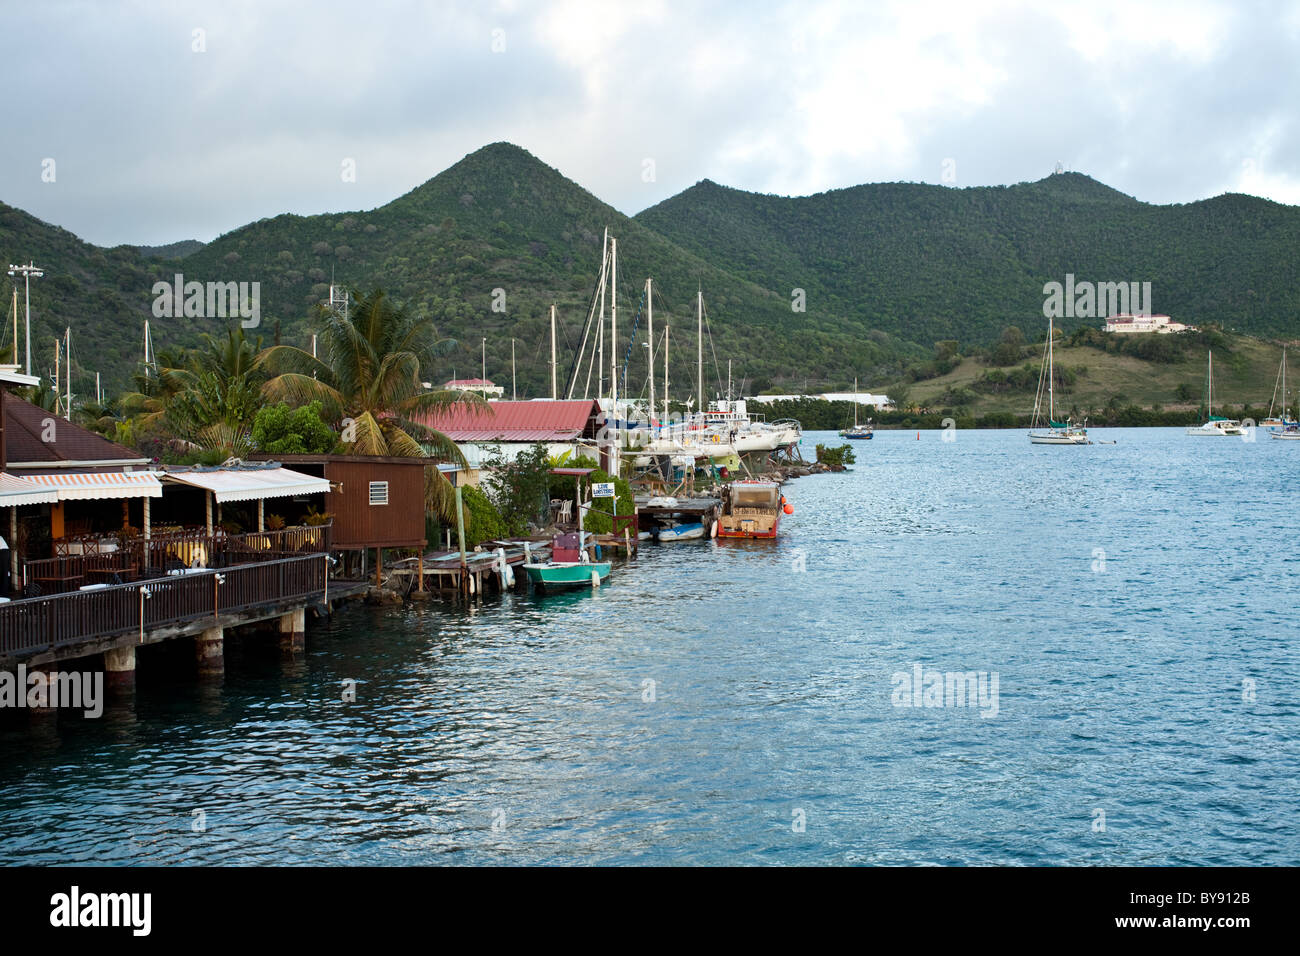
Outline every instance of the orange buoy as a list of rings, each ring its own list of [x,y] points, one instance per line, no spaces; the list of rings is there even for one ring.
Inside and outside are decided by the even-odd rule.
[[[791,504],[786,503],[783,508],[784,514],[789,515],[793,514],[794,509]]]
[[[920,432],[918,431],[917,433],[916,440],[920,441]]]

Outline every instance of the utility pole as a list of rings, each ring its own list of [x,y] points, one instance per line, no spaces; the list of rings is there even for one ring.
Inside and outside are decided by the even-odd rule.
[[[511,341],[512,365],[512,400],[517,402],[516,379],[515,354],[515,340],[512,336]]]
[[[486,360],[485,356],[486,342],[485,336],[482,340],[482,355],[481,376],[483,397],[487,400],[486,369]]]
[[[26,374],[30,376],[32,371],[31,362],[30,292],[30,278],[34,276],[38,278],[45,276],[43,270],[35,267],[32,261],[25,265],[10,265],[8,274],[11,278],[20,274],[24,277],[25,293],[26,328],[25,336],[26,340],[25,348],[26,368]],[[17,344],[15,340],[15,350]]]

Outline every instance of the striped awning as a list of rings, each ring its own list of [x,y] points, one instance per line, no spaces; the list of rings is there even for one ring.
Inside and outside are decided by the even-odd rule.
[[[24,475],[23,480],[35,483],[43,488],[55,490],[58,501],[71,500],[118,499],[153,497],[162,497],[162,487],[157,477],[150,472],[91,472]]]
[[[207,471],[168,472],[163,476],[167,481],[188,485],[212,492],[219,503],[323,493],[329,493],[330,485],[328,480],[280,467],[265,469],[223,469]]]
[[[57,492],[23,478],[5,473],[0,473],[0,507],[8,507],[55,502],[59,499]]]

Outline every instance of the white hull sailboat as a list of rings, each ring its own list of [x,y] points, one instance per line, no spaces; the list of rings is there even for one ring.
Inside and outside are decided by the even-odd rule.
[[[1186,431],[1187,435],[1197,437],[1227,437],[1240,436],[1244,434],[1241,423],[1236,420],[1213,415],[1213,376],[1212,351],[1208,354],[1207,365],[1207,387],[1206,391],[1208,419],[1205,423],[1199,426],[1189,427]]]
[[[1270,416],[1262,424],[1269,431],[1271,438],[1282,440],[1300,440],[1300,423],[1293,419],[1288,419],[1287,397],[1285,371],[1286,373],[1286,350],[1283,346],[1280,372],[1281,394],[1281,415],[1279,419],[1272,419],[1272,402],[1270,406]]]
[[[1046,445],[1091,445],[1086,428],[1069,420],[1064,423],[1055,422],[1054,405],[1054,331],[1052,319],[1049,315],[1049,327],[1043,365],[1035,401],[1029,436],[1031,443]],[[1042,400],[1045,384],[1048,403],[1046,422],[1042,421]]]

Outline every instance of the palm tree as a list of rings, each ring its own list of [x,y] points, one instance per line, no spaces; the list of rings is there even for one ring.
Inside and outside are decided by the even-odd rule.
[[[137,390],[121,397],[122,411],[134,417],[142,437],[155,432],[200,448],[223,450],[237,456],[251,449],[251,428],[254,416],[262,404],[260,391],[264,375],[256,366],[262,339],[248,340],[241,326],[229,330],[223,339],[204,333],[200,348],[158,353],[154,363],[135,375]]]
[[[483,400],[472,394],[446,390],[424,391],[420,371],[431,368],[439,345],[432,320],[413,316],[378,288],[363,297],[351,292],[353,302],[346,317],[335,310],[322,308],[318,315],[318,358],[298,347],[277,345],[263,351],[257,363],[273,375],[262,388],[266,400],[283,401],[296,406],[320,400],[325,418],[339,426],[351,454],[421,458],[429,455],[469,467],[454,441],[417,420],[426,414],[458,404],[483,405]],[[454,495],[450,483],[435,469],[426,469],[426,509],[454,521]]]

